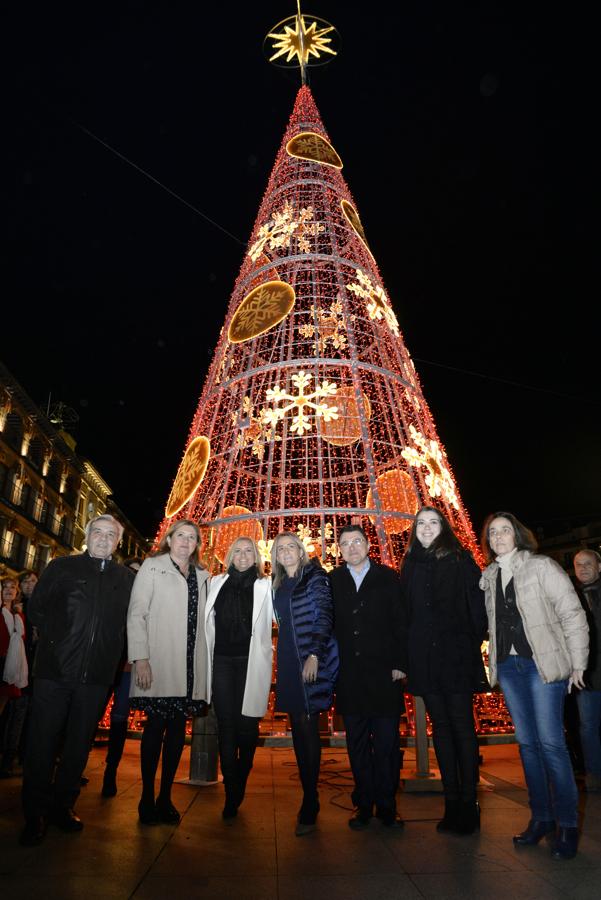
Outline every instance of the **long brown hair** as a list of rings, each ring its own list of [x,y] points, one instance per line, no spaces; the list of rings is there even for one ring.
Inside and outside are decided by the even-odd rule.
[[[428,548],[425,548],[427,553],[433,555],[438,559],[452,553],[458,556],[464,549],[447,519],[439,509],[431,506],[424,506],[417,513],[411,528],[408,544],[407,555],[410,554],[413,548],[418,540],[416,532],[418,518],[421,513],[428,512],[436,514],[440,520],[441,528],[440,534],[434,539]]]
[[[196,522],[188,519],[181,519],[172,523],[164,534],[156,551],[150,555],[156,556],[168,553],[170,549],[168,539],[177,529],[183,526],[189,526],[193,528],[197,536],[198,541],[196,546],[190,555],[189,562],[195,566],[200,566],[201,533],[199,527]]]
[[[516,547],[519,550],[528,550],[534,553],[538,550],[538,543],[532,531],[517,519],[516,516],[509,512],[500,511],[489,515],[486,519],[483,526],[481,534],[481,546],[486,562],[492,562],[496,557],[490,545],[489,538],[489,530],[492,521],[497,518],[503,518],[509,521],[513,528]]]

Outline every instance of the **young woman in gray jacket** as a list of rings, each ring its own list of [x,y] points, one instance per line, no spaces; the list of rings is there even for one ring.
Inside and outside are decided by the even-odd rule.
[[[563,714],[565,695],[573,687],[582,688],[588,653],[588,628],[584,611],[567,574],[550,558],[536,554],[537,545],[533,534],[509,512],[499,512],[487,517],[482,534],[482,547],[489,564],[482,574],[481,586],[484,590],[489,624],[489,674],[491,686],[499,682],[515,727],[529,796],[531,819],[526,829],[512,838],[516,845],[534,845],[547,835],[553,835],[551,855],[556,859],[571,859],[577,852],[577,789],[564,735]]]

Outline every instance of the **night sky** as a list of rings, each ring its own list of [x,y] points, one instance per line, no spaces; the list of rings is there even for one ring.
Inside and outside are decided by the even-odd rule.
[[[2,175],[6,231],[0,252],[3,361],[39,405],[61,400],[76,412],[78,451],[98,466],[126,515],[147,535],[155,534],[175,475],[232,289],[300,80],[266,63],[261,47],[264,34],[296,9],[294,0],[248,4],[122,2],[118,4],[21,4],[4,28],[10,74],[5,108]],[[581,226],[573,203],[580,165],[575,122],[585,101],[574,80],[575,50],[565,35],[565,23],[544,5],[494,3],[312,2],[305,9],[335,24],[342,38],[341,56],[328,66],[311,71],[310,84],[330,138],[344,161],[344,171],[474,526],[492,509],[505,508],[551,532],[601,516],[598,376],[600,363],[598,326],[585,309],[597,301],[582,276]]]

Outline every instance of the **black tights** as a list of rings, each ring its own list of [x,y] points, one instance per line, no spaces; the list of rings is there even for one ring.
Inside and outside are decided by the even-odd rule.
[[[422,696],[431,720],[433,743],[446,796],[459,798],[467,802],[475,802],[478,774],[478,747],[473,714],[473,697],[471,693],[461,693],[451,694],[433,693]]]
[[[141,744],[141,765],[143,785],[142,801],[150,804],[154,802],[155,777],[162,748],[162,764],[160,790],[158,801],[168,805],[171,801],[171,789],[181,757],[185,741],[186,716],[179,714],[172,718],[150,713],[144,728]]]
[[[219,726],[219,749],[221,769],[227,797],[238,805],[242,802],[248,777],[251,770],[259,735],[259,718],[242,715],[242,708],[248,669],[248,657],[234,657],[215,655],[213,667],[213,703]]]
[[[303,714],[289,714],[291,725],[293,744],[304,794],[301,815],[304,811],[310,814],[318,810],[318,784],[321,756],[321,744],[319,730],[319,713],[311,715]]]

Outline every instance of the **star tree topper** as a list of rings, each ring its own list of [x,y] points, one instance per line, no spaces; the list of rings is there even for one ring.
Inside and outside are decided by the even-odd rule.
[[[285,63],[300,66],[302,83],[306,85],[306,69],[312,59],[322,63],[328,60],[321,57],[327,53],[331,58],[338,54],[330,45],[332,41],[332,33],[336,33],[334,26],[316,17],[307,26],[305,16],[301,13],[300,0],[297,0],[297,14],[282,21],[265,38],[273,41],[272,48],[275,52],[269,57],[269,61],[274,63],[285,56]]]

